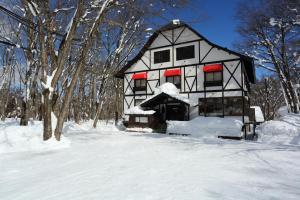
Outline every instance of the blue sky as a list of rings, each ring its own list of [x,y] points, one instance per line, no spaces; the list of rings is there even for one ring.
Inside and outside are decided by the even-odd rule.
[[[234,50],[234,43],[236,43],[241,39],[239,35],[236,30],[238,24],[238,20],[236,17],[236,11],[239,3],[249,3],[249,0],[190,0],[191,4],[188,8],[182,9],[180,11],[170,12],[168,18],[173,19],[179,19],[191,25],[195,29],[202,35],[212,42],[221,46]],[[260,69],[256,69],[257,77],[258,78],[269,73],[264,70]]]
[[[238,2],[246,2],[246,0],[191,0],[191,6],[179,12],[173,13],[171,14],[173,18],[177,18],[188,23],[194,28],[202,35],[208,39],[212,42],[228,48],[233,48],[233,43],[239,39],[239,35],[235,30],[238,22],[235,17],[236,9]]]

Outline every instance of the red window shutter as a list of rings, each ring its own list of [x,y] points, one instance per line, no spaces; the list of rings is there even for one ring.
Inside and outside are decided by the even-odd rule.
[[[223,70],[223,66],[220,64],[213,64],[211,65],[205,65],[203,68],[203,72],[213,72],[222,71]]]
[[[179,69],[172,69],[168,70],[165,70],[164,75],[165,77],[174,76],[181,75],[181,70]]]
[[[143,72],[141,73],[137,73],[132,75],[132,79],[134,80],[139,79],[147,79],[147,72]]]

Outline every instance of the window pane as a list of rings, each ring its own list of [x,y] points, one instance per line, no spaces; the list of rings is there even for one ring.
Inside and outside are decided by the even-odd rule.
[[[136,82],[136,85],[134,86],[139,87],[140,87],[140,80],[136,80],[135,84]]]
[[[219,116],[223,115],[223,109],[222,102],[222,98],[209,98],[207,99],[206,108],[206,112],[207,116]]]
[[[164,51],[160,51],[154,52],[154,64],[158,63],[169,62],[170,60],[170,50],[162,50]]]
[[[242,106],[242,98],[238,97],[228,97],[230,98],[225,98],[224,101],[225,115],[234,116],[238,116],[242,115],[243,111]]]
[[[140,122],[140,117],[135,117],[135,122]]]
[[[173,77],[166,77],[166,82],[173,83]]]
[[[180,78],[182,77],[178,76],[174,76],[174,84],[180,84]]]
[[[181,60],[195,58],[195,46],[193,45],[189,45],[191,46],[188,46],[176,48],[176,60]]]
[[[222,74],[221,73],[223,72],[214,72],[214,81],[221,81],[222,79]]]
[[[140,117],[140,123],[148,123],[148,117]]]
[[[209,72],[211,73],[205,73],[206,77],[206,81],[214,81],[214,77],[213,73]]]
[[[140,81],[140,85],[141,87],[145,87],[146,85],[146,80],[145,79],[141,79]]]

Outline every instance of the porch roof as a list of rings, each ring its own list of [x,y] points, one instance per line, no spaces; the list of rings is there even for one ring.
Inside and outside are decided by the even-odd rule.
[[[165,99],[168,98],[170,98],[174,100],[187,105],[190,106],[189,100],[186,98],[180,95],[176,95],[176,96],[168,94],[164,92],[162,92],[160,93],[155,95],[147,99],[140,104],[141,107],[147,107],[159,104],[161,102]]]

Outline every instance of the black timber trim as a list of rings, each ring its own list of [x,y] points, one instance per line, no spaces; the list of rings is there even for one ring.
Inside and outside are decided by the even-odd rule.
[[[198,63],[191,64],[181,65],[169,67],[159,68],[154,69],[152,68],[149,70],[141,70],[132,72],[128,72],[124,73],[124,75],[127,74],[132,74],[142,72],[146,72],[159,70],[163,70],[176,68],[185,67],[199,65],[204,65],[216,63],[226,62],[235,61],[240,61],[240,59],[238,58],[234,59],[221,60],[206,62],[200,63],[202,62]]]
[[[140,60],[144,63],[147,68],[150,69],[150,67],[146,64],[142,58]]]
[[[175,41],[174,40],[174,45],[185,30],[186,28],[186,27],[185,26],[177,37]]]
[[[115,77],[119,78],[123,78],[124,76],[124,72],[131,67],[131,65],[141,58],[161,32],[165,31],[170,30],[176,29],[181,27],[185,27],[189,29],[200,38],[202,39],[210,45],[218,49],[224,50],[230,54],[232,54],[238,56],[243,60],[247,62],[246,71],[249,77],[250,82],[255,83],[255,74],[254,59],[251,57],[242,54],[231,50],[220,46],[211,42],[204,37],[200,34],[197,31],[187,24],[183,22],[181,22],[178,24],[174,24],[171,22],[155,31],[140,51],[132,60],[128,61],[126,65],[122,67],[122,69],[118,71],[115,75]]]
[[[169,41],[170,44],[172,44],[172,41],[169,40],[168,37],[163,34],[162,31],[159,31],[159,35],[160,33],[165,39]]]
[[[166,45],[158,47],[154,47],[147,49],[150,50],[154,50],[164,48],[175,46],[179,46],[179,45],[191,43],[198,42],[202,41],[202,39],[195,39],[197,40],[193,40],[177,43],[175,43],[171,45]]]
[[[224,88],[226,88],[232,78],[233,78],[240,88],[243,89],[242,85],[238,82],[234,75],[241,63],[240,60],[237,65],[236,65],[234,70],[233,71],[233,72],[230,71],[228,67],[227,67],[225,63],[223,63],[223,65],[230,75],[230,76],[225,85]],[[242,68],[241,70],[241,75],[242,73]],[[242,79],[241,80],[242,82]]]

